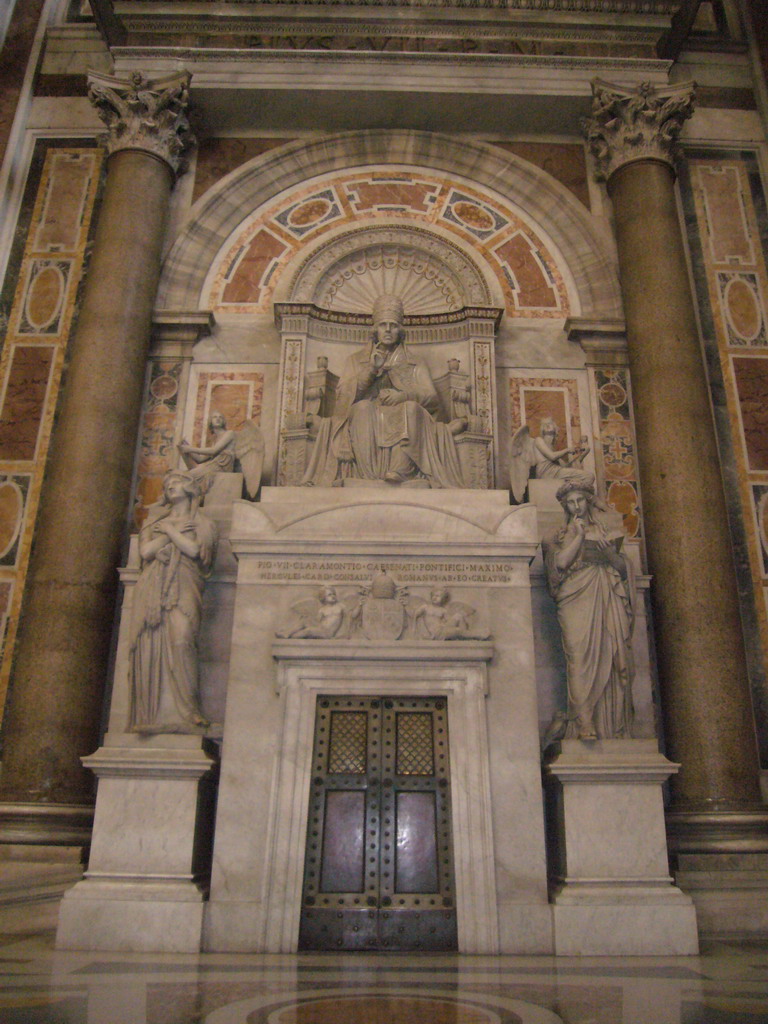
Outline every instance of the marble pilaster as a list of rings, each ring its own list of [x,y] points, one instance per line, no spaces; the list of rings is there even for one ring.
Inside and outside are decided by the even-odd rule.
[[[727,518],[712,415],[674,190],[674,145],[686,118],[692,114],[693,90],[687,83],[660,90],[648,85],[629,91],[596,80],[588,138],[613,204],[639,452],[649,570],[654,578],[652,594],[666,737],[670,756],[682,766],[672,783],[673,803],[667,820],[673,850],[762,850],[768,846],[768,817],[760,802],[757,755]]]
[[[34,822],[23,831],[27,842],[85,842],[93,784],[79,760],[97,746],[117,582],[116,570],[122,546],[151,323],[169,195],[191,137],[185,115],[189,75],[180,74],[153,83],[135,74],[128,83],[93,74],[90,95],[109,129],[107,182],[76,332],[70,344],[70,362],[42,494],[5,727],[5,753],[0,794],[0,840],[20,842],[18,821]]]

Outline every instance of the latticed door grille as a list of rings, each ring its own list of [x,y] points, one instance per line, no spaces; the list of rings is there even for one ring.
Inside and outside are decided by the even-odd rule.
[[[367,712],[345,711],[332,711],[330,718],[330,737],[327,770],[329,774],[365,774],[367,763]]]
[[[300,935],[300,949],[456,949],[456,926],[452,853],[447,705],[445,698],[322,696],[317,701]]]
[[[433,716],[429,713],[407,711],[396,713],[396,770],[399,775],[434,775]]]

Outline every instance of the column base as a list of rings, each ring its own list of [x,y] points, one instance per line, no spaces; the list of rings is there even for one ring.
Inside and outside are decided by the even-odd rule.
[[[56,945],[60,949],[102,951],[195,953],[200,951],[205,893],[191,880],[168,880],[149,883],[146,879],[127,880],[85,878],[65,894],[60,909]]]
[[[696,907],[700,933],[703,937],[722,939],[768,939],[768,854],[682,854],[677,857],[676,883],[693,901]]]
[[[630,956],[635,955],[696,955],[699,950],[695,907],[690,898],[671,885],[647,886],[618,885],[614,886],[568,884],[553,897],[554,954],[571,956],[594,955]]]
[[[755,854],[768,853],[768,807],[759,806],[751,809],[698,811],[668,810],[665,815],[668,846],[671,854],[721,853]]]
[[[87,804],[72,804],[0,802],[0,844],[9,844],[85,847],[90,844],[94,815],[94,806]]]

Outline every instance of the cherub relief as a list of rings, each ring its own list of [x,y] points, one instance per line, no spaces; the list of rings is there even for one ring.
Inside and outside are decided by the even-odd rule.
[[[431,590],[429,600],[410,599],[409,610],[414,633],[418,638],[436,640],[475,639],[488,639],[489,633],[473,627],[472,622],[476,615],[476,609],[469,605],[451,600],[448,590],[443,587],[436,587]]]
[[[317,597],[300,600],[290,606],[288,622],[276,632],[277,636],[284,639],[309,638],[323,639],[348,638],[359,619],[364,591],[358,588],[345,594],[340,598],[334,586],[321,586],[318,591]]]

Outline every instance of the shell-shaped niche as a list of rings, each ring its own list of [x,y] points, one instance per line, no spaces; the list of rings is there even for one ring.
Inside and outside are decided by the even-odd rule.
[[[378,294],[395,294],[401,298],[407,315],[426,315],[491,304],[489,290],[478,268],[460,248],[431,233],[402,225],[358,230],[335,238],[309,257],[298,271],[291,290],[292,301],[310,302],[325,309],[369,314]]]

